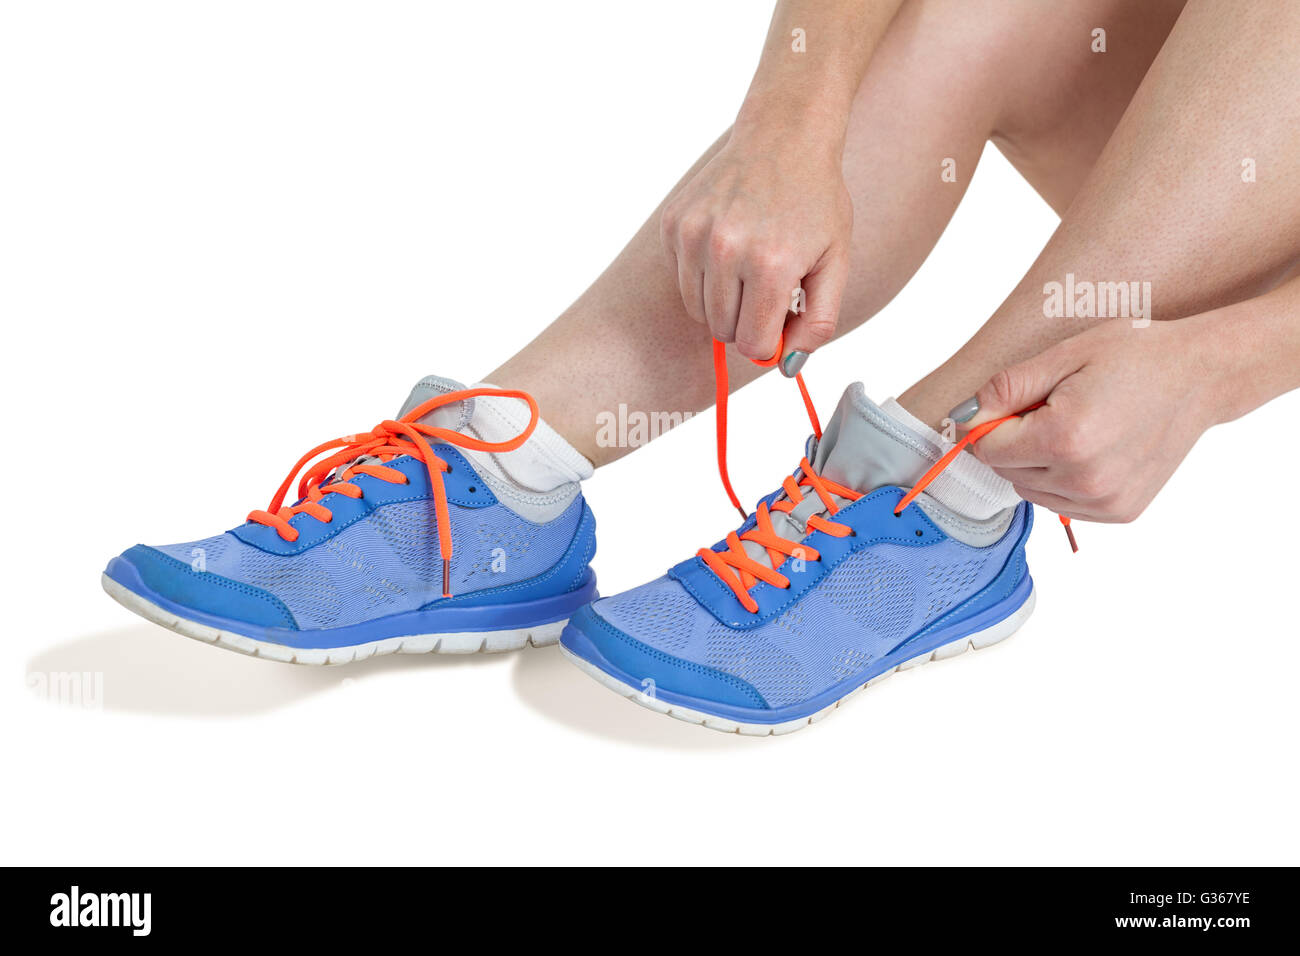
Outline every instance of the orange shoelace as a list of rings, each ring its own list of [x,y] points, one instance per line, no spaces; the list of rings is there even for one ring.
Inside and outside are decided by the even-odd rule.
[[[759,608],[749,591],[759,580],[781,589],[790,588],[790,579],[776,570],[787,556],[806,561],[819,561],[820,553],[815,549],[776,533],[771,521],[772,512],[791,513],[805,498],[804,489],[815,491],[828,515],[833,517],[841,507],[831,495],[853,502],[863,494],[816,474],[806,456],[799,461],[799,480],[787,475],[782,486],[786,497],[770,505],[761,501],[755,513],[755,526],[742,534],[729,532],[723,552],[703,547],[696,554],[735,595],[739,602],[753,615]],[[726,464],[728,379],[724,344],[714,339],[713,346],[717,432],[718,467],[723,487],[746,522],[750,519],[731,486]],[[1005,422],[1025,414],[1045,404],[1041,402],[1020,412],[974,427],[918,480],[893,511],[898,516],[968,447]],[[850,526],[814,514],[808,518],[805,528],[843,538],[854,533]],[[823,434],[812,401],[801,375],[795,375],[815,436],[820,440]],[[769,564],[753,559],[743,548],[745,540],[764,547]],[[1079,551],[1069,518],[1058,515],[1074,552]],[[783,341],[771,359],[754,363],[766,368],[775,365],[783,353]]]
[[[725,343],[714,339],[713,344],[713,360],[715,375],[716,442],[719,473],[724,489],[743,519],[748,519],[748,513],[741,504],[730,482],[726,459],[727,437],[727,408],[729,393],[729,375],[726,363]],[[794,375],[800,391],[815,436],[820,440],[822,436],[822,431],[816,411],[801,373]],[[775,366],[783,353],[783,337],[773,356],[765,361],[751,360],[755,365],[765,368]]]
[[[322,443],[304,455],[291,470],[265,510],[252,510],[247,520],[274,528],[283,540],[293,543],[300,534],[288,521],[301,512],[324,522],[332,522],[333,514],[321,500],[332,493],[355,499],[363,498],[363,491],[349,479],[362,474],[395,484],[410,484],[406,474],[383,463],[405,454],[423,462],[429,471],[442,567],[443,597],[451,597],[449,567],[453,551],[447,494],[442,475],[452,467],[434,452],[429,441],[485,452],[504,452],[518,449],[532,434],[539,420],[539,408],[531,395],[521,391],[489,388],[477,388],[451,392],[431,398],[396,420],[385,420],[365,434],[352,435]],[[513,398],[526,402],[530,410],[530,421],[520,434],[503,442],[489,443],[450,429],[422,424],[418,420],[439,407],[478,396]],[[339,451],[311,465],[302,475],[297,488],[298,504],[284,507],[285,498],[297,474],[319,455],[334,448]],[[357,462],[361,457],[379,458],[379,464]],[[326,484],[331,474],[339,467],[344,469]]]
[[[900,501],[894,513],[899,514],[964,450],[1007,421],[1021,417],[1036,409],[1044,406],[1047,402],[1039,402],[1016,413],[984,423],[972,429],[965,435],[937,462],[926,472],[913,488]],[[1071,519],[1062,515],[1057,515],[1064,528],[1073,553],[1078,553],[1078,546],[1071,524]]]

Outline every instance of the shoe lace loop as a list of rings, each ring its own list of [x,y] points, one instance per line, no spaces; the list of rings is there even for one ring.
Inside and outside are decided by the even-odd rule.
[[[367,433],[346,436],[324,442],[302,456],[280,485],[267,508],[251,511],[246,520],[274,528],[283,541],[294,542],[300,533],[289,521],[301,512],[328,524],[334,516],[322,499],[333,493],[358,500],[364,492],[350,480],[362,474],[395,484],[409,484],[409,479],[400,471],[385,464],[400,456],[409,456],[424,463],[429,473],[442,568],[443,597],[450,597],[449,565],[453,550],[447,493],[442,476],[451,466],[433,451],[434,442],[482,452],[504,452],[517,449],[533,434],[539,420],[539,409],[533,397],[524,391],[489,388],[457,390],[432,397],[396,420],[384,420]],[[422,423],[418,420],[443,405],[482,396],[522,399],[530,408],[530,421],[517,436],[500,442],[489,442],[446,428]],[[295,478],[299,476],[296,505],[283,504]],[[314,462],[322,453],[337,449],[333,454]],[[364,458],[378,459],[379,463],[359,461]]]

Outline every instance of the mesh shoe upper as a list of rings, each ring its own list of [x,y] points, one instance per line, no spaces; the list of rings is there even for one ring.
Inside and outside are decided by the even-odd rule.
[[[816,428],[800,466],[726,538],[646,585],[596,602],[573,618],[562,644],[573,654],[622,682],[692,710],[751,719],[826,705],[873,676],[906,661],[931,642],[946,643],[981,630],[1025,602],[1032,587],[1024,560],[1024,543],[1032,523],[1032,509],[1007,484],[974,458],[958,461],[959,449],[908,416],[891,414],[868,400],[860,383],[848,387],[824,432]],[[960,512],[944,499],[964,503]]]
[[[301,629],[346,626],[390,614],[419,609],[441,598],[441,564],[435,518],[426,499],[385,505],[312,548],[293,555],[273,554],[250,545],[230,532],[198,541],[156,547],[158,551],[189,565],[267,591],[285,604]],[[578,495],[560,516],[544,524],[529,522],[499,503],[473,510],[451,506],[451,523],[456,543],[450,574],[455,594],[507,586],[536,577],[556,563],[574,538],[585,505]]]
[[[536,402],[525,393],[485,386],[468,389],[432,375],[417,384],[397,420],[385,420],[369,432],[333,439],[316,447],[299,461],[266,509],[250,512],[247,523],[215,537],[152,548],[137,545],[109,563],[106,577],[174,615],[227,630],[256,625],[258,638],[283,639],[267,630],[334,631],[330,639],[362,643],[379,633],[472,633],[549,623],[594,595],[594,577],[587,566],[595,550],[594,521],[576,483],[561,476],[541,490],[520,485],[501,463],[531,440],[540,420]],[[506,429],[484,440],[474,429],[475,400],[517,401],[525,410],[513,433]],[[297,501],[288,496],[297,480]]]
[[[593,611],[616,628],[645,645],[686,662],[703,665],[733,675],[754,687],[771,708],[796,703],[851,677],[988,586],[1003,569],[1024,530],[1028,506],[1022,504],[1000,544],[980,549],[949,538],[924,548],[881,543],[847,556],[797,603],[753,628],[734,628],[716,618],[677,580],[667,575],[638,588],[595,602]]]

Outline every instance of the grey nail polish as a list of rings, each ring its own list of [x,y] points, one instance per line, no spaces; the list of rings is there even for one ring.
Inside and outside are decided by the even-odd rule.
[[[949,413],[949,417],[955,422],[960,423],[964,423],[970,420],[980,411],[980,403],[976,397],[972,397],[956,405]]]
[[[800,372],[809,356],[808,352],[797,350],[792,350],[783,359],[780,366],[782,374],[789,378],[793,378]]]

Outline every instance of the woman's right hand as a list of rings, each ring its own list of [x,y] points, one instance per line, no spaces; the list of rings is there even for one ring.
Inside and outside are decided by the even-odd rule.
[[[661,240],[675,264],[685,309],[693,319],[707,324],[714,339],[735,343],[739,353],[760,362],[772,358],[785,331],[780,368],[791,377],[811,352],[828,341],[834,332],[847,273],[853,206],[843,177],[839,149],[810,147],[807,139],[777,135],[749,137],[734,131],[725,146],[666,204],[661,221]],[[787,314],[793,310],[802,287],[805,308],[786,325]]]

